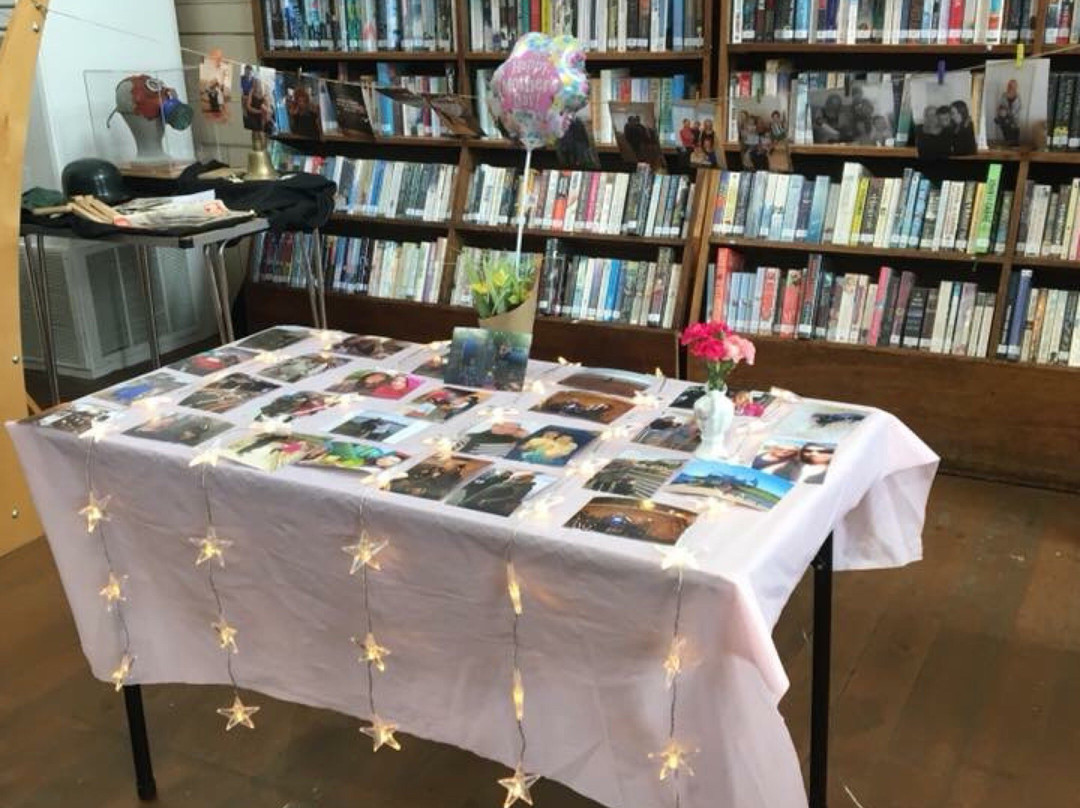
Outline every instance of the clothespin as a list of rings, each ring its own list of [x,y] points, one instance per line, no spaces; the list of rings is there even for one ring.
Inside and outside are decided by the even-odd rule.
[[[939,85],[943,85],[945,78],[945,59],[939,59],[937,63],[937,80]]]
[[[1023,42],[1018,42],[1016,47],[1015,62],[1017,68],[1022,68],[1025,54],[1025,46]]]

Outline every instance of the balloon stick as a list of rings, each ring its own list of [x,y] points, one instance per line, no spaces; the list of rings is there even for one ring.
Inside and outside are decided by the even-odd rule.
[[[527,210],[531,201],[529,194],[531,159],[533,149],[530,145],[526,151],[526,158],[523,178],[518,203],[518,225],[515,258],[515,275],[519,274],[522,248],[523,234]]]

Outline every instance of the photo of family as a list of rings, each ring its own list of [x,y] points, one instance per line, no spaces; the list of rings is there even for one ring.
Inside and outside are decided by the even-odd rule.
[[[279,385],[261,380],[242,372],[234,372],[222,378],[207,384],[179,402],[183,406],[215,413],[223,413],[264,394],[277,389]]]
[[[538,428],[539,424],[528,425],[518,422],[501,421],[491,424],[481,424],[469,430],[455,444],[454,451],[468,454],[496,457],[506,457],[520,442],[531,434]]]
[[[241,348],[258,351],[276,351],[301,341],[311,335],[306,330],[290,329],[278,327],[274,327],[248,337],[237,345]]]
[[[633,440],[637,443],[686,452],[693,452],[700,443],[700,433],[694,417],[690,414],[684,415],[672,413],[665,413],[652,420]]]
[[[767,441],[760,447],[752,463],[752,467],[790,481],[817,484],[823,483],[835,450],[835,444],[794,439],[776,438]]]
[[[350,373],[341,380],[327,388],[328,392],[340,394],[355,394],[384,399],[400,399],[422,385],[423,379],[406,373],[385,370],[363,370]]]
[[[309,391],[297,391],[280,396],[262,407],[256,418],[258,421],[273,419],[287,422],[299,417],[311,416],[337,405],[339,397],[319,392]]]
[[[496,390],[521,391],[525,377],[533,334],[475,328],[456,327],[444,372],[444,378],[447,383]]]
[[[260,372],[260,375],[285,383],[295,383],[309,377],[346,364],[349,360],[323,353],[321,354],[306,354],[289,358]]]
[[[338,342],[331,348],[331,352],[346,355],[376,359],[383,359],[393,355],[408,347],[408,344],[399,341],[384,337],[364,335],[351,335]]]
[[[602,533],[609,535],[672,545],[693,522],[697,516],[694,512],[646,499],[642,500],[619,497],[594,497],[566,523],[565,527]]]
[[[555,478],[535,472],[496,468],[490,470],[468,483],[458,490],[447,500],[448,504],[500,516],[510,516],[525,501],[554,482]]]
[[[380,411],[360,411],[346,421],[333,428],[331,432],[349,437],[391,444],[406,440],[431,426],[427,423]]]
[[[448,345],[437,350],[430,351],[422,362],[412,370],[412,373],[422,376],[443,380],[446,366],[448,362],[449,350]]]
[[[568,428],[551,425],[542,428],[522,439],[506,455],[507,459],[530,463],[555,466],[563,466],[582,449],[596,439],[597,432]]]
[[[1047,125],[1050,60],[1045,58],[1025,59],[1019,67],[1016,60],[987,60],[983,90],[983,129],[989,147],[1044,149],[1047,145]]]
[[[561,391],[553,394],[532,408],[534,411],[588,420],[604,424],[609,424],[633,408],[632,402],[610,396],[582,391]]]
[[[891,83],[853,81],[847,91],[843,88],[814,89],[809,91],[809,100],[813,139],[813,143],[853,143],[862,145],[895,146],[895,99]]]
[[[275,115],[274,89],[276,82],[276,70],[245,63],[240,78],[242,118],[244,128],[250,131],[262,132],[269,135],[274,133]]]
[[[689,162],[694,165],[717,166],[718,133],[716,129],[717,107],[714,102],[704,101],[673,100],[671,104],[672,130],[675,134],[675,143],[689,158]]]
[[[154,418],[143,424],[127,430],[124,434],[133,437],[178,444],[194,447],[223,433],[233,427],[230,422],[212,417],[180,412],[172,412]]]
[[[201,111],[205,120],[222,123],[227,122],[229,118],[228,104],[232,101],[232,63],[224,60],[219,50],[205,57],[199,65],[199,77],[198,84]]]
[[[272,472],[303,459],[307,454],[322,445],[325,439],[314,435],[293,434],[289,435],[263,434],[254,434],[245,436],[229,444],[222,453],[223,457],[240,464],[265,471]]]
[[[952,71],[944,74],[941,78],[934,74],[921,74],[910,77],[908,86],[912,115],[914,141],[920,157],[926,159],[942,158],[974,154],[977,149],[977,141],[970,109],[972,101],[971,84],[971,74],[967,71]]]
[[[659,137],[654,104],[650,102],[634,102],[610,101],[608,105],[615,139],[621,156],[629,163],[645,163],[658,170],[665,166]]]
[[[476,391],[452,387],[442,387],[424,394],[409,402],[404,413],[407,417],[423,419],[436,422],[444,422],[471,409],[487,399],[492,394],[482,391]]]
[[[222,347],[191,356],[171,364],[168,368],[192,375],[205,376],[228,368],[248,360],[254,356],[254,352],[232,347]]]
[[[459,485],[491,465],[490,461],[454,455],[445,458],[436,456],[427,459],[407,471],[406,476],[391,481],[388,487],[391,492],[433,500],[442,500]]]
[[[753,468],[716,461],[694,459],[685,465],[666,490],[673,494],[715,497],[760,511],[768,510],[775,506],[793,486],[792,482]]]
[[[764,96],[760,99],[750,98],[737,98],[732,101],[740,150],[741,167],[746,170],[765,170],[777,172],[791,171],[790,138],[788,116],[788,100],[786,96]]]
[[[77,435],[81,434],[96,424],[106,422],[119,412],[88,401],[80,401],[60,405],[28,419],[39,426],[48,427]]]
[[[312,448],[298,461],[303,465],[308,465],[353,471],[373,472],[391,468],[406,460],[409,456],[369,444],[354,441],[336,440],[324,440]]]
[[[640,498],[650,498],[683,464],[686,460],[676,459],[653,452],[638,450],[626,450],[613,459],[584,484],[585,488],[605,493]]]
[[[124,406],[129,406],[140,400],[165,394],[186,386],[189,382],[179,378],[169,373],[159,371],[121,384],[103,391],[93,394],[98,398]]]

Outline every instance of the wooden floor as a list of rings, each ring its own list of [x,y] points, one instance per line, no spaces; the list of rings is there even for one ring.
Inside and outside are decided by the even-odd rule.
[[[1080,497],[942,476],[935,485],[926,537],[926,561],[902,571],[840,574],[836,580],[833,739],[830,806],[864,808],[1057,808],[1080,805]],[[225,734],[214,711],[228,696],[218,688],[151,687],[145,693],[161,807],[279,808],[283,805],[409,808],[476,808],[500,805],[502,768],[452,748],[407,738],[402,752],[372,755],[353,719],[261,698],[258,731]],[[85,806],[108,808],[136,805],[121,698],[89,676],[46,543],[38,541],[0,560],[0,613],[7,617],[0,638],[0,807]],[[782,706],[802,756],[806,756],[811,591],[804,580],[775,632],[793,684]],[[537,808],[583,808],[594,805],[555,783],[543,782],[533,790]]]

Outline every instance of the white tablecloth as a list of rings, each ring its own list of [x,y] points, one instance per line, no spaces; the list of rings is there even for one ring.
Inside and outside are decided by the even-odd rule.
[[[386,673],[376,674],[377,709],[408,733],[458,746],[513,766],[518,742],[509,691],[511,614],[506,596],[504,554],[512,524],[520,528],[514,562],[525,588],[525,611],[520,624],[521,664],[526,686],[527,768],[615,808],[648,808],[673,804],[671,786],[657,779],[658,763],[647,756],[667,743],[670,698],[661,664],[671,640],[674,601],[673,573],[660,571],[657,545],[561,527],[594,493],[568,483],[557,490],[564,498],[546,524],[507,519],[361,486],[355,473],[295,466],[269,473],[224,462],[208,471],[218,533],[234,541],[216,578],[230,622],[239,629],[235,673],[243,688],[367,718],[366,677],[349,637],[364,633],[361,588],[341,547],[355,541],[357,504],[362,495],[367,529],[391,541],[369,583],[378,640],[392,650]],[[679,542],[696,553],[700,569],[686,571],[682,624],[690,660],[679,686],[678,736],[699,751],[690,760],[697,776],[679,779],[684,807],[805,806],[805,793],[792,741],[776,706],[789,684],[770,634],[780,612],[827,534],[833,530],[837,570],[891,567],[919,560],[925,506],[938,458],[892,415],[872,410],[869,415],[840,445],[823,485],[798,485],[769,513],[734,507],[718,518],[696,520]],[[204,568],[196,568],[190,538],[205,534],[206,518],[198,468],[188,468],[193,449],[113,434],[95,447],[94,488],[111,496],[108,539],[115,569],[127,575],[125,611],[136,661],[132,683],[227,683],[225,664],[208,625],[217,615]],[[8,425],[40,513],[94,676],[107,680],[122,650],[116,617],[101,606],[106,562],[77,512],[85,502],[87,440],[29,423]],[[296,388],[317,390],[358,367],[412,367],[426,352],[417,346],[381,362],[360,359]],[[474,410],[394,447],[419,459],[432,451],[422,438],[464,431],[483,417]],[[228,413],[238,435],[276,391]],[[305,418],[297,431],[324,431],[346,418],[342,409]],[[497,392],[488,403],[528,408],[543,396]],[[532,362],[529,376],[552,384],[573,370]],[[622,439],[597,444],[590,456],[609,457],[634,444]],[[661,395],[670,402],[687,384],[668,380]],[[284,350],[290,356],[318,349],[313,338]],[[147,418],[133,407],[118,424],[131,427]],[[190,386],[169,395],[175,402],[205,381],[189,376]],[[633,411],[619,421],[641,422],[658,413]],[[369,400],[350,409],[393,407],[395,402]],[[206,716],[206,732],[221,731],[217,715]],[[581,428],[584,422],[551,418]]]

